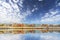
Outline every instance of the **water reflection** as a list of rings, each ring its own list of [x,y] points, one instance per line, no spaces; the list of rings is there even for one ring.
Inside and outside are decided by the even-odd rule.
[[[0,40],[60,40],[60,33],[38,33],[40,34],[35,33],[37,34],[0,34]]]
[[[22,40],[60,40],[60,33],[42,33],[40,34],[27,34],[23,35],[23,37],[24,39]]]

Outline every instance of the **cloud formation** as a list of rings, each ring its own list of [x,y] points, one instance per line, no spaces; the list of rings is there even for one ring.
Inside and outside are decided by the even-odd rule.
[[[26,17],[27,16],[31,14],[30,10],[28,9],[27,8],[26,12],[22,12],[24,14],[21,14],[21,12],[19,8],[17,4],[11,2],[11,0],[9,0],[9,3],[1,1],[0,2],[0,23],[22,23],[22,22]],[[22,5],[22,1],[19,2],[21,2],[20,5],[21,7]],[[14,2],[16,2],[15,0]],[[18,0],[18,1],[19,1],[20,0]]]
[[[49,11],[49,12],[45,14],[46,15],[41,18],[41,22],[45,23],[43,22],[50,23],[58,22],[60,20],[59,16],[60,18],[60,13],[59,15],[60,12],[57,10],[53,11],[55,10],[51,11]]]

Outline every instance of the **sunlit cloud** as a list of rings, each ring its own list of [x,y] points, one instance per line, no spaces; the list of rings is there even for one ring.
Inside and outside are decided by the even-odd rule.
[[[0,2],[0,6],[1,4],[0,9],[0,23],[22,23],[22,22],[26,17],[27,16],[31,14],[31,12],[28,8],[26,11],[27,12],[22,12],[24,14],[21,14],[21,12],[19,8],[17,4],[14,4],[10,1],[12,0],[9,0],[9,3],[1,1]],[[22,5],[21,3],[20,5]],[[18,0],[18,1],[19,1],[20,0]],[[21,2],[22,2],[22,1],[21,0]]]
[[[42,19],[37,19],[33,21],[31,21],[35,23],[36,21],[36,23],[45,24],[53,24],[60,21],[60,13],[59,15],[60,11],[58,10],[52,10],[54,11],[50,10],[47,14],[46,12],[45,15],[41,17],[40,18]],[[59,23],[58,22],[58,24],[59,24]]]
[[[57,6],[60,6],[60,2],[59,2]]]
[[[46,15],[42,17],[41,22],[45,23],[44,22],[48,23],[52,22],[50,23],[54,22],[58,22],[60,20],[59,16],[60,18],[60,13],[59,15],[60,12],[56,10],[57,11],[51,11],[48,13],[46,13]],[[49,13],[50,13],[50,14],[49,15]]]
[[[44,1],[42,0],[37,0],[40,1]]]

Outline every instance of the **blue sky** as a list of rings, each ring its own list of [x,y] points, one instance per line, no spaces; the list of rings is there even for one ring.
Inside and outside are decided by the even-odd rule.
[[[0,0],[0,23],[8,23],[6,24],[11,23],[21,23],[34,24],[32,23],[37,24],[60,24],[60,0]],[[0,34],[0,40],[30,40],[28,39],[33,40],[60,40],[60,33],[55,33],[57,32],[53,33],[44,33],[40,34],[42,33],[36,34],[22,34],[24,35],[20,34]]]
[[[21,23],[34,24],[60,24],[60,17],[59,19],[60,15],[60,0],[0,0],[0,12],[1,10],[0,15],[0,23]],[[3,9],[3,10],[2,11],[2,9]]]
[[[31,12],[32,10],[32,14],[27,16],[26,21],[28,21],[28,23],[32,23],[43,24],[60,24],[60,20],[59,22],[60,18],[57,16],[60,16],[59,12],[60,14],[59,10],[60,12],[59,0],[40,0],[42,1],[36,0],[26,0],[28,1],[25,0],[24,4],[25,2],[24,6],[30,9]],[[26,10],[26,9],[25,8],[25,10]]]

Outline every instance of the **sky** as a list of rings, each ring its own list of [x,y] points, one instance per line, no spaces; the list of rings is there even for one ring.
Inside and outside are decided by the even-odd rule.
[[[0,23],[21,23],[34,24],[60,24],[60,0],[0,0]]]
[[[0,0],[0,23],[8,23],[6,24],[11,23],[21,23],[34,24],[60,24],[60,0]],[[22,34],[24,35],[20,34],[0,34],[0,40],[60,40],[60,33],[56,33],[55,31],[55,33],[53,32],[51,33],[44,33],[40,34],[42,33],[36,34]]]

